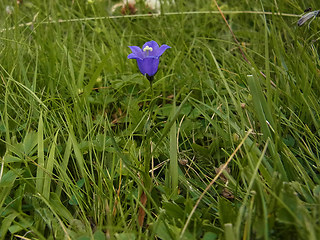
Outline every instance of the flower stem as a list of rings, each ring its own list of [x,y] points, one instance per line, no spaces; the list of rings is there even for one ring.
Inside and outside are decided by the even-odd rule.
[[[150,84],[151,91],[152,97],[153,98],[154,97],[152,85],[154,79],[154,75],[152,76],[150,76],[147,74],[145,75],[148,80],[149,80]]]
[[[150,102],[148,108],[148,115],[145,127],[144,140],[143,138],[144,156],[144,173],[145,177],[144,181],[146,187],[150,192],[152,188],[152,180],[149,174],[149,172],[151,165],[152,154],[151,150],[152,138],[152,117],[154,106],[156,102],[154,98],[154,92],[152,86],[152,82],[154,78],[154,76],[150,76],[146,73],[145,77],[149,80],[150,84],[151,95]]]

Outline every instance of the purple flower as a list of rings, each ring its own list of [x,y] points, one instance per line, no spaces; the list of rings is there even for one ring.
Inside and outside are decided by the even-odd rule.
[[[151,77],[157,73],[159,62],[159,57],[164,53],[166,49],[170,48],[172,48],[167,45],[162,45],[160,48],[159,45],[154,41],[150,41],[148,42],[147,42],[143,45],[142,50],[140,47],[136,46],[129,46],[129,47],[132,51],[132,53],[128,55],[128,59],[136,59],[140,72],[148,77]]]

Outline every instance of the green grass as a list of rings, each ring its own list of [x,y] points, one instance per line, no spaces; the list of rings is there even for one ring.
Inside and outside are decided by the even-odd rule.
[[[311,7],[315,10],[320,8],[319,2],[298,0],[278,1],[250,0],[218,2],[248,61],[245,61],[225,22],[217,11],[214,1],[199,0],[187,1],[176,0],[174,6],[162,5],[162,16],[146,16],[149,10],[141,9],[136,16],[120,17],[117,12],[110,18],[110,9],[117,1],[97,0],[91,4],[84,1],[24,1],[21,6],[14,5],[13,14],[7,14],[4,8],[16,1],[2,0],[0,8],[0,239],[204,239],[316,239],[320,234],[320,122],[319,19],[298,28],[296,23],[304,9]],[[141,46],[150,39],[171,46],[161,57],[159,70],[151,87],[147,79],[140,74],[135,61],[126,59],[131,50],[127,46]],[[280,12],[285,14],[261,14],[263,10],[267,12]],[[223,171],[221,164],[228,163]]]

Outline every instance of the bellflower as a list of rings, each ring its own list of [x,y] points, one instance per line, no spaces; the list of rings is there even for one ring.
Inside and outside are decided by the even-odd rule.
[[[147,42],[143,45],[142,50],[140,47],[136,46],[129,46],[130,50],[131,48],[132,53],[128,55],[128,59],[136,59],[137,61],[138,67],[140,71],[143,75],[146,75],[149,80],[155,75],[158,69],[159,61],[160,56],[164,53],[166,49],[170,48],[172,48],[167,45],[162,45],[160,48],[159,45],[154,41],[151,41]]]

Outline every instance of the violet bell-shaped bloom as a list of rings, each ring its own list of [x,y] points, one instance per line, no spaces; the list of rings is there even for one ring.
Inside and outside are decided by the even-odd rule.
[[[158,69],[159,61],[159,57],[164,53],[166,49],[171,48],[171,47],[167,45],[162,45],[160,48],[159,45],[154,41],[150,41],[148,42],[147,42],[143,45],[142,50],[140,47],[136,46],[129,46],[130,50],[131,48],[132,53],[128,55],[128,59],[136,59],[137,61],[138,67],[140,71],[143,75],[146,75],[148,79],[156,74],[156,73]]]

